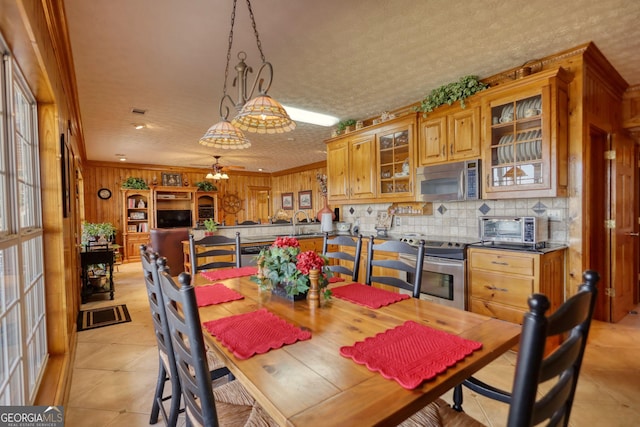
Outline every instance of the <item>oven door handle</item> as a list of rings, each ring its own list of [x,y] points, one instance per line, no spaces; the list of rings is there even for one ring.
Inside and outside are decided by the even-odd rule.
[[[425,256],[424,262],[423,265],[423,269],[424,271],[424,266],[427,262],[435,265],[444,266],[450,266],[459,267],[464,265],[464,260],[450,260],[445,258],[441,258],[430,256]]]

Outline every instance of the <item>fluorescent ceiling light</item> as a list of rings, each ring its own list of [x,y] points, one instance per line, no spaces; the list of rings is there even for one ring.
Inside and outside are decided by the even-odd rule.
[[[312,124],[328,127],[335,125],[339,122],[339,118],[332,116],[313,112],[284,105],[283,106],[291,118],[295,121],[299,121]]]

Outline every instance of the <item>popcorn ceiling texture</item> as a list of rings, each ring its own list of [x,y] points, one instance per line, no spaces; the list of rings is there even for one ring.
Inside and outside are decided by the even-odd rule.
[[[593,41],[630,85],[640,84],[640,1],[634,0],[427,0],[259,0],[252,4],[266,59],[274,66],[274,79],[269,94],[282,103],[347,119],[363,119],[418,102],[434,88],[469,74],[488,77],[529,61]],[[253,145],[248,150],[213,150],[196,143],[209,127],[218,121],[232,2],[228,1],[193,0],[186,5],[170,0],[102,1],[69,0],[65,2],[88,160],[116,161],[115,153],[125,153],[129,162],[207,168],[214,162],[209,154],[223,154],[221,163],[246,166],[249,172],[261,167],[270,173],[325,160],[325,142],[332,129],[300,123],[294,132],[275,135],[247,134]],[[247,51],[247,63],[257,72],[260,61],[244,2],[238,2],[231,67],[237,63],[237,51]],[[132,106],[148,110],[143,117],[131,114]],[[135,132],[131,123],[145,122],[148,128]],[[235,98],[237,89],[232,87],[232,74],[226,91]],[[95,25],[95,16],[99,16],[101,25]]]

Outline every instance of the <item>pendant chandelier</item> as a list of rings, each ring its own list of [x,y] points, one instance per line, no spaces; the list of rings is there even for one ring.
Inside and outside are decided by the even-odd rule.
[[[216,148],[229,149],[238,149],[249,148],[251,144],[242,131],[271,134],[276,133],[281,133],[293,130],[296,126],[280,103],[267,95],[273,76],[273,66],[265,59],[251,6],[250,0],[246,0],[257,45],[262,60],[262,64],[249,91],[247,91],[247,75],[254,71],[245,63],[246,53],[241,51],[237,56],[240,61],[235,67],[236,75],[233,83],[238,89],[238,99],[234,102],[227,92],[227,84],[232,44],[237,0],[233,0],[233,6],[224,80],[223,93],[219,109],[221,121],[212,126],[198,142],[203,145]],[[239,113],[234,119],[228,120],[230,109],[225,103],[230,103]],[[257,87],[259,95],[251,99]]]

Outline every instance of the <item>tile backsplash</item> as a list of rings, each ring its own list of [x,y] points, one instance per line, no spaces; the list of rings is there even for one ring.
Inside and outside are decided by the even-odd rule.
[[[418,215],[396,215],[389,233],[400,234],[416,233],[424,235],[477,238],[479,218],[483,216],[549,216],[550,236],[550,241],[556,243],[568,243],[568,198],[535,198],[533,199],[490,200],[443,202],[433,202],[433,214],[428,216]],[[361,234],[367,235],[376,234],[375,225],[377,212],[388,210],[390,203],[378,204],[344,205],[341,210],[341,220],[355,224],[359,224]]]

